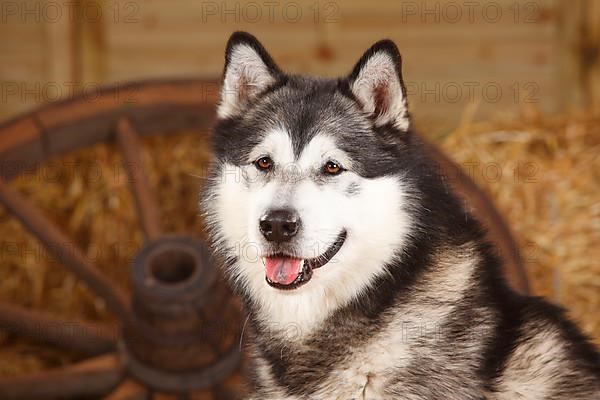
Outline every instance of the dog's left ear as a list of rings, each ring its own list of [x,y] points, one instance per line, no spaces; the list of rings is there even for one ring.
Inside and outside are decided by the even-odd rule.
[[[349,87],[354,96],[360,103],[366,112],[373,117],[376,127],[390,124],[402,131],[408,130],[410,124],[406,91],[402,78],[402,66],[400,54],[395,44],[389,40],[382,40],[373,45],[361,58],[348,78]]]
[[[257,39],[249,33],[243,32],[234,32],[227,43],[225,58],[226,58],[221,91],[221,100],[217,110],[218,117],[223,118],[234,116],[240,114],[248,103],[260,93],[278,81],[283,75],[271,57]]]

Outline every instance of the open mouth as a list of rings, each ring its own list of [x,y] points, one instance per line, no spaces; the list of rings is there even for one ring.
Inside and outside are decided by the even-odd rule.
[[[313,270],[322,266],[329,262],[337,253],[345,242],[347,234],[344,229],[338,236],[332,245],[323,253],[315,258],[307,259],[296,258],[282,253],[271,255],[263,258],[266,274],[266,280],[268,284],[275,288],[285,290],[295,289],[305,284],[311,279]]]

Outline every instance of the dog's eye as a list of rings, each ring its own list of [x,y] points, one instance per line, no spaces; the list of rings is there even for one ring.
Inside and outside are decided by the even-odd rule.
[[[254,165],[255,165],[257,169],[264,171],[268,171],[272,169],[273,164],[273,160],[269,157],[268,156],[264,156],[255,161]]]
[[[343,171],[343,169],[339,164],[334,161],[328,161],[324,166],[323,168],[323,172],[329,175],[337,175]]]

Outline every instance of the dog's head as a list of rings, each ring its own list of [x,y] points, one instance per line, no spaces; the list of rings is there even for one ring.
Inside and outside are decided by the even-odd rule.
[[[227,46],[222,92],[214,134],[215,167],[208,183],[203,206],[216,248],[227,260],[226,271],[235,287],[263,310],[264,317],[279,322],[316,323],[331,311],[355,297],[379,276],[386,273],[386,267],[401,251],[412,224],[408,204],[411,191],[409,151],[411,136],[406,94],[401,75],[401,57],[392,41],[379,41],[365,53],[347,77],[335,80],[288,75],[281,71],[258,41],[247,33],[234,33]]]

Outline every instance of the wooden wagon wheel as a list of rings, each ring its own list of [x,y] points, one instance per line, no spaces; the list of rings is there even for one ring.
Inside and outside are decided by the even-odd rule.
[[[240,357],[235,328],[230,331],[233,336],[217,342],[209,337],[196,334],[204,322],[202,311],[208,297],[222,296],[223,304],[231,304],[229,292],[216,287],[214,262],[202,241],[189,234],[163,234],[159,222],[159,212],[143,168],[139,168],[131,186],[146,242],[132,265],[132,293],[127,293],[108,279],[77,249],[72,249],[59,261],[107,303],[107,308],[119,318],[121,336],[119,340],[103,334],[92,342],[85,339],[85,321],[62,321],[48,314],[0,303],[0,324],[6,327],[18,326],[17,333],[33,332],[35,326],[52,323],[57,327],[70,326],[71,333],[46,339],[55,345],[77,350],[94,358],[64,368],[0,380],[0,399],[29,399],[93,397],[117,400],[149,398],[151,391],[174,392],[183,395],[212,387],[219,392],[212,395],[222,398],[236,395],[225,391],[218,383],[238,372]],[[4,181],[18,175],[20,170],[55,156],[105,141],[116,140],[126,162],[142,167],[139,152],[139,137],[189,129],[210,130],[219,86],[215,81],[179,80],[133,83],[129,86],[103,88],[93,103],[81,97],[43,107],[0,126],[0,163],[15,165],[14,175],[0,178],[0,201],[45,245],[69,242],[68,237],[49,220],[28,200]],[[490,237],[505,260],[507,278],[518,291],[528,292],[527,280],[517,248],[503,220],[485,194],[463,173],[450,182],[477,216],[487,225]],[[444,171],[456,166],[441,152],[429,144],[433,156]],[[135,103],[124,104],[114,100],[124,98],[118,91],[128,87],[136,88]],[[206,352],[216,356],[206,363]],[[108,327],[98,332],[112,332]],[[229,319],[240,317],[234,312]]]

